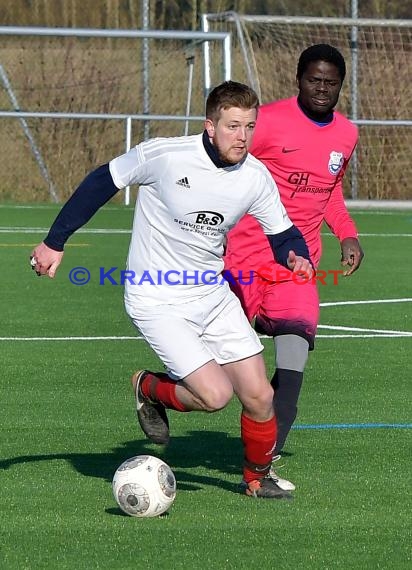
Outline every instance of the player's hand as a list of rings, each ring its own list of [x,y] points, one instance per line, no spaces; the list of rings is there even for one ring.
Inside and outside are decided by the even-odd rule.
[[[38,276],[47,275],[51,278],[54,278],[57,269],[61,262],[63,256],[63,252],[55,251],[42,242],[42,243],[35,247],[30,256],[30,264],[32,268]]]
[[[357,238],[345,238],[341,243],[341,265],[349,268],[343,273],[344,276],[348,276],[354,273],[359,267],[365,254],[364,253]]]
[[[311,280],[314,274],[313,268],[310,261],[306,259],[301,256],[297,256],[293,250],[290,250],[288,257],[287,262],[289,269],[295,273],[300,273],[305,280]]]

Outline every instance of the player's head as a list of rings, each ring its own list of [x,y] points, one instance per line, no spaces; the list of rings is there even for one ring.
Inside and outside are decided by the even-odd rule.
[[[316,44],[305,49],[300,55],[297,66],[296,80],[299,91],[299,101],[306,111],[316,119],[321,119],[330,114],[338,101],[339,95],[346,73],[346,68],[345,61],[341,53],[335,48],[327,44]]]
[[[208,96],[206,103],[206,113],[205,128],[212,143],[216,148],[222,161],[232,164],[236,164],[242,160],[248,152],[256,122],[259,99],[254,90],[247,85],[233,81],[226,81],[213,89]]]
[[[328,44],[316,44],[305,49],[301,54],[298,61],[296,76],[298,80],[302,78],[310,63],[320,61],[332,63],[338,70],[342,84],[346,75],[346,66],[345,61],[341,53],[334,47]]]

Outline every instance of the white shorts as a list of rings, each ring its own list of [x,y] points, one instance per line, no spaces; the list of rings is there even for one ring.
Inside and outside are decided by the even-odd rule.
[[[231,363],[260,353],[264,349],[257,335],[250,325],[238,299],[225,283],[211,293],[201,298],[182,304],[145,307],[125,304],[127,312],[132,321],[164,364],[173,378],[179,381],[213,359],[219,364]]]

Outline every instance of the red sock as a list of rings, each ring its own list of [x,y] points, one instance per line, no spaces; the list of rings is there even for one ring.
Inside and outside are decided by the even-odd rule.
[[[275,416],[268,420],[263,422],[257,422],[241,413],[241,435],[244,447],[244,459],[243,476],[246,483],[263,477],[269,472],[272,461],[272,457],[276,442],[277,432],[277,426]]]
[[[190,411],[185,409],[184,405],[180,402],[176,396],[176,382],[171,380],[166,374],[162,373],[154,374],[149,372],[144,379],[141,385],[141,390],[144,396],[156,402],[162,403],[167,408],[183,412]]]

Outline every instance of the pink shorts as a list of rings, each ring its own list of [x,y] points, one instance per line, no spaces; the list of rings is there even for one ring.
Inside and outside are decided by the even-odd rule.
[[[303,337],[308,341],[311,351],[314,347],[314,341],[319,320],[319,297],[315,279],[309,280],[302,279],[278,263],[273,262],[264,267],[259,268],[257,272],[237,272],[233,269],[226,270],[227,278],[232,289],[238,297],[249,320],[255,319],[255,328],[257,332],[271,336],[276,336],[284,334],[293,334]]]

